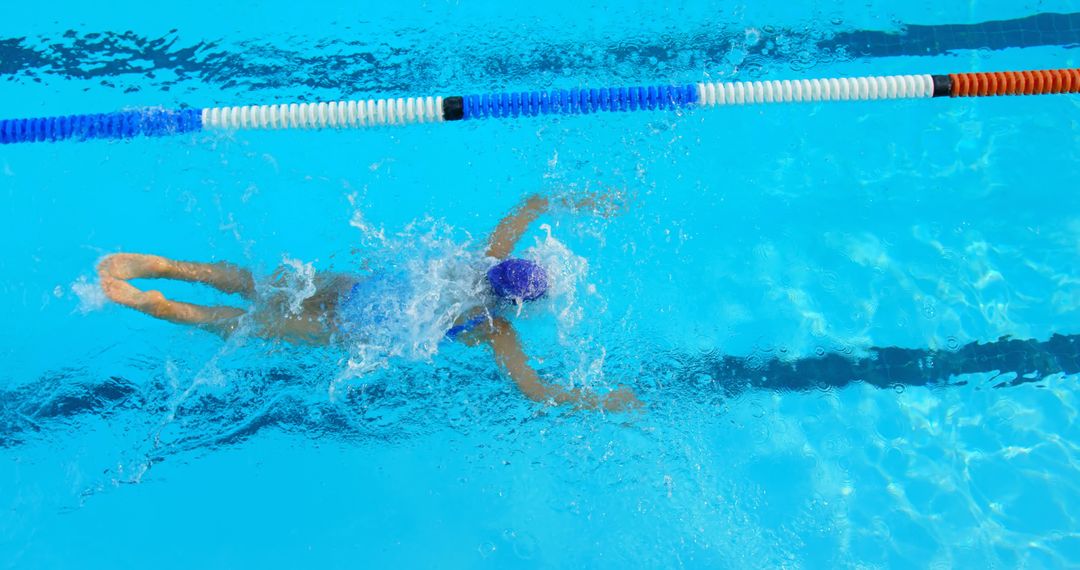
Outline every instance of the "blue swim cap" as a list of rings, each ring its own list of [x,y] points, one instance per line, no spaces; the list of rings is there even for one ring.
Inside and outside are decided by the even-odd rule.
[[[488,270],[487,277],[493,291],[498,296],[505,299],[520,299],[528,301],[534,300],[544,295],[548,287],[546,271],[533,261],[517,258],[510,258],[502,261]]]

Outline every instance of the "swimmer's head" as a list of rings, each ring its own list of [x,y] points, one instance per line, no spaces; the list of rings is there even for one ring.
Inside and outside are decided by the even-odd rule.
[[[547,291],[548,285],[547,275],[543,268],[533,261],[517,258],[510,258],[500,262],[487,271],[487,278],[492,290],[496,296],[504,299],[530,301],[540,298]]]

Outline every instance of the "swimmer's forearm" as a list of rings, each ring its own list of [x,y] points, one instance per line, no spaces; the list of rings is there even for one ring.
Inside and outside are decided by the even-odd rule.
[[[602,398],[590,390],[584,389],[567,389],[557,385],[544,382],[539,375],[528,363],[528,359],[513,328],[508,321],[500,318],[494,321],[492,330],[488,335],[487,339],[494,351],[497,364],[515,383],[521,392],[534,401],[541,403],[554,403],[558,405],[571,405],[576,408],[593,410],[603,408],[609,411],[620,411],[641,406],[641,402],[629,390],[620,389]]]
[[[555,401],[560,404],[569,402],[575,399],[575,394],[560,387],[544,383],[537,372],[527,363],[528,357],[524,352],[515,330],[506,319],[498,318],[493,321],[491,330],[487,336],[487,341],[491,344],[497,365],[514,381],[520,391],[532,400],[539,402]]]
[[[602,398],[590,390],[581,388],[569,389],[553,384],[545,383],[536,376],[523,382],[515,378],[518,388],[531,399],[539,403],[553,403],[557,405],[569,405],[577,409],[598,410],[601,406],[610,411],[618,411],[622,409],[623,405],[609,406],[607,400]]]
[[[560,386],[543,382],[535,371],[526,365],[522,368],[511,365],[507,367],[505,358],[503,361],[503,369],[514,381],[520,391],[532,400],[539,403],[553,403],[557,405],[571,405],[577,408],[596,409],[600,400],[595,394],[589,391],[580,389],[566,389]]]

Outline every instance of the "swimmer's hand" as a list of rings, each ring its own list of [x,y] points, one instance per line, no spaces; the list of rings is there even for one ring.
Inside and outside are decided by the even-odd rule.
[[[629,210],[630,197],[628,191],[610,188],[603,191],[588,191],[581,193],[567,193],[558,198],[559,203],[574,212],[585,211],[604,218],[610,218]]]
[[[626,387],[621,387],[605,395],[602,401],[602,406],[604,410],[611,412],[620,412],[638,410],[644,406],[632,390]]]

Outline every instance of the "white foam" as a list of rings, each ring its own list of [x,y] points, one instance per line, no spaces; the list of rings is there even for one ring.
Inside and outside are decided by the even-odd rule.
[[[524,253],[525,257],[536,262],[544,268],[548,277],[547,306],[551,309],[556,319],[560,341],[565,345],[571,332],[584,318],[584,310],[577,298],[579,290],[595,293],[595,287],[584,286],[578,289],[588,274],[588,261],[583,257],[576,255],[563,243],[552,236],[552,228],[546,223],[539,227],[547,234],[543,239],[537,238],[534,246],[527,248]]]
[[[303,302],[316,293],[317,289],[315,282],[315,269],[313,263],[291,258],[285,255],[282,260],[282,265],[272,281],[262,286],[260,292],[261,296],[266,297],[277,294],[284,294],[287,301],[287,312],[293,315],[301,314]]]
[[[458,319],[481,307],[492,309],[497,305],[486,282],[485,273],[497,260],[484,256],[482,244],[475,243],[470,235],[440,220],[425,218],[412,222],[399,232],[391,233],[370,224],[358,211],[350,223],[362,232],[368,258],[363,261],[373,280],[391,276],[384,284],[374,285],[375,306],[363,310],[377,319],[377,323],[361,323],[363,329],[350,340],[348,365],[331,388],[333,394],[343,383],[359,380],[366,383],[375,371],[385,369],[394,358],[418,361],[430,360],[443,345],[446,333]],[[586,314],[578,296],[580,291],[595,297],[595,289],[584,282],[588,269],[588,260],[571,252],[567,246],[553,237],[551,227],[542,224],[545,235],[521,255],[540,264],[548,273],[549,285],[545,300],[518,305],[516,317],[550,314],[555,320],[560,345],[571,349],[569,354],[583,377],[595,377],[604,357],[597,361],[589,339],[574,332]]]
[[[97,281],[91,281],[85,276],[80,276],[77,280],[70,285],[71,292],[78,298],[79,302],[77,309],[81,314],[87,314],[102,309],[105,304],[107,299],[100,285]]]
[[[350,338],[348,365],[330,389],[333,395],[344,382],[360,379],[367,381],[371,373],[386,368],[391,359],[427,360],[437,353],[445,334],[459,317],[490,302],[482,278],[493,262],[479,253],[470,236],[441,221],[430,218],[415,221],[396,234],[391,234],[366,222],[361,213],[357,212],[350,223],[362,232],[362,240],[370,257],[364,260],[364,266],[371,269],[370,279],[385,279],[384,283],[374,285],[374,298],[364,312],[378,322],[358,323],[363,329]]]

